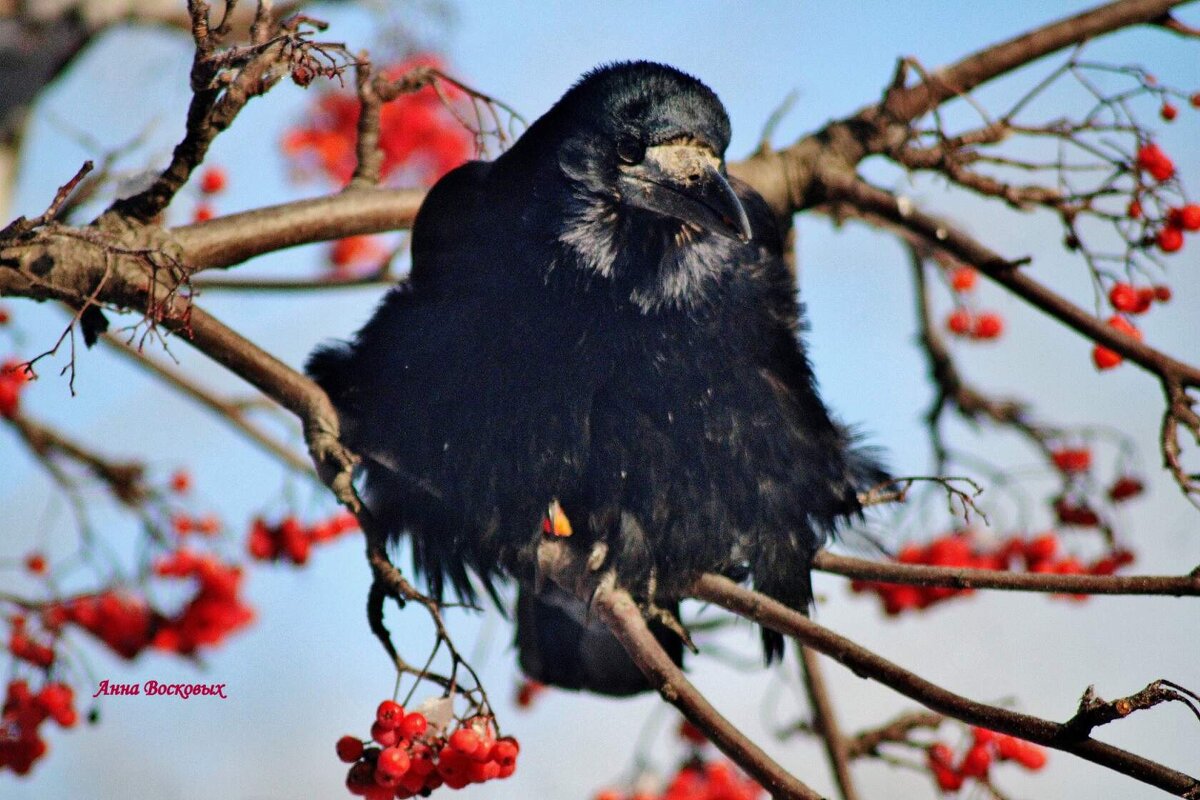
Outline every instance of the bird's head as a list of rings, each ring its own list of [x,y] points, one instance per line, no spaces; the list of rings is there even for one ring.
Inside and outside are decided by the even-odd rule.
[[[728,116],[716,95],[698,80],[671,67],[649,62],[627,62],[601,67],[585,75],[526,135],[553,149],[553,163],[542,162],[563,190],[556,201],[565,213],[557,237],[586,269],[607,278],[622,278],[639,283],[643,305],[653,305],[695,292],[711,258],[705,259],[694,247],[701,244],[722,251],[751,240],[751,226],[745,209],[727,178],[724,155],[731,134]]]

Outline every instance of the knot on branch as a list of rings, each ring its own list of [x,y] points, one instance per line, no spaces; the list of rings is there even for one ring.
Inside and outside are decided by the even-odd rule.
[[[1136,711],[1148,709],[1165,702],[1180,702],[1187,706],[1196,717],[1200,720],[1200,695],[1165,679],[1155,681],[1135,694],[1112,701],[1105,701],[1095,693],[1094,686],[1088,686],[1081,698],[1077,713],[1063,725],[1063,739],[1083,739],[1088,737],[1094,728],[1125,718]]]

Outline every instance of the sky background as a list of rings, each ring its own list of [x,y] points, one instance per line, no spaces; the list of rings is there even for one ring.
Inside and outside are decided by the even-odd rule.
[[[108,698],[96,728],[49,732],[51,753],[25,781],[0,773],[0,798],[278,798],[346,796],[332,744],[344,732],[364,733],[376,703],[392,691],[392,669],[367,629],[362,611],[369,575],[356,539],[318,551],[308,569],[253,569],[247,594],[259,610],[258,624],[208,657],[201,668],[153,654],[129,665],[95,648],[87,648],[95,680],[226,683],[230,699]],[[698,75],[723,98],[733,123],[732,159],[752,151],[768,116],[794,90],[798,100],[774,132],[781,145],[878,97],[902,54],[936,66],[1087,4],[863,2],[844,9],[828,3],[598,2],[458,5],[448,25],[423,12],[417,22],[463,80],[536,119],[584,70],[625,57],[660,60]],[[1160,676],[1200,689],[1200,629],[1195,600],[1097,597],[1081,605],[1040,597],[988,593],[898,620],[885,620],[874,601],[851,595],[844,580],[819,574],[817,620],[929,678],[965,695],[1056,719],[1068,718],[1087,684],[1108,697],[1131,693]],[[907,255],[894,240],[853,223],[837,230],[825,219],[806,214],[797,220],[801,292],[812,328],[807,340],[826,402],[885,449],[897,474],[922,474],[930,464],[920,419],[931,397],[917,349]],[[1198,514],[1155,469],[1161,394],[1150,377],[1130,367],[1097,376],[1089,361],[1090,344],[989,285],[980,300],[1005,315],[1009,331],[997,345],[956,347],[966,374],[986,390],[1032,398],[1038,416],[1057,423],[1106,425],[1130,435],[1152,480],[1149,498],[1131,505],[1121,521],[1146,573],[1182,573],[1200,563]],[[75,398],[49,365],[23,398],[29,411],[118,455],[147,458],[159,477],[184,464],[196,475],[198,510],[217,509],[240,535],[249,516],[296,507],[307,519],[332,512],[324,493],[291,479],[211,417],[105,352],[80,355]],[[36,214],[85,157],[96,157],[74,131],[85,131],[102,152],[150,131],[130,165],[161,162],[181,133],[192,47],[178,32],[124,28],[103,36],[42,99],[33,120],[12,209]],[[581,799],[632,774],[635,740],[648,736],[658,763],[668,766],[680,753],[667,734],[677,718],[653,697],[618,702],[551,692],[526,713],[509,707],[515,670],[508,623],[491,613],[456,616],[460,644],[476,653],[506,730],[523,741],[521,765],[510,780],[468,789],[470,797]],[[703,657],[691,661],[690,675],[722,711],[819,792],[833,790],[819,746],[807,740],[774,741],[766,732],[806,714],[793,660],[770,672]],[[956,219],[1007,257],[1033,255],[1037,277],[1086,305],[1091,297],[1083,264],[1062,250],[1057,224],[868,164],[872,178]],[[381,294],[378,288],[304,296],[239,297],[215,293],[200,300],[207,309],[294,366],[321,340],[357,330]],[[249,106],[209,155],[232,174],[220,213],[276,203],[322,188],[291,184],[277,145],[313,96],[287,83]],[[46,481],[10,433],[0,430],[0,560],[38,546],[61,558],[72,551],[76,534]],[[1050,767],[1035,777],[1007,765],[993,772],[998,785],[1013,797],[1152,798],[1161,793],[1063,754],[1051,753]],[[1198,775],[1200,728],[1184,708],[1166,706],[1102,730],[1101,738]],[[1174,301],[1143,320],[1148,341],[1195,361],[1200,318],[1200,249],[1194,241],[1169,262]],[[1093,58],[1144,63],[1167,84],[1200,87],[1197,48],[1158,31],[1134,30],[1095,44]],[[883,722],[913,704],[830,663],[827,671],[844,729],[851,731]],[[1031,452],[1008,434],[980,436],[954,423],[957,444],[983,453],[1010,475],[1027,475],[1039,503],[1052,486]],[[864,798],[935,796],[926,775],[862,762],[854,767]],[[317,7],[312,14],[333,23],[325,38],[375,50],[389,43],[367,13],[341,7]],[[1199,116],[1186,110],[1159,138],[1192,186],[1200,185]],[[20,352],[37,352],[57,336],[65,319],[55,311],[8,300],[21,328]],[[896,523],[879,517],[871,524],[889,540],[938,534],[949,524],[935,502]],[[318,268],[324,251],[313,246],[267,256],[236,271],[245,275],[292,274]],[[424,653],[429,632],[416,610],[388,616],[398,643],[413,655]],[[172,351],[195,376],[238,395],[246,388],[179,342]],[[723,648],[756,665],[758,632],[741,624],[719,639]],[[126,521],[99,507],[97,525],[122,554],[137,537]],[[981,95],[998,105],[1037,79],[1032,71]],[[184,193],[171,213],[184,223],[195,196]],[[0,584],[28,590],[22,577],[7,569]],[[1008,506],[993,493],[997,519],[1012,518]]]

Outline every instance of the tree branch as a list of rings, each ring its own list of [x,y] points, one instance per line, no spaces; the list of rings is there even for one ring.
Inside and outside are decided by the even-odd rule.
[[[833,705],[823,673],[818,654],[808,647],[800,646],[799,651],[804,681],[813,712],[813,728],[822,738],[831,769],[843,800],[858,800],[859,796],[853,780],[847,742],[840,730]]]
[[[816,554],[813,564],[815,569],[854,579],[923,586],[936,586],[963,589],[990,589],[1070,594],[1137,595],[1200,596],[1200,568],[1185,576],[1160,576],[1074,575],[944,567],[872,561],[823,551]]]
[[[858,675],[876,680],[935,711],[964,721],[1070,753],[1182,797],[1200,797],[1200,780],[1135,754],[1093,739],[1079,736],[1067,725],[984,704],[956,694],[909,671],[812,621],[802,614],[770,598],[740,586],[725,577],[709,574],[699,579],[692,590],[694,597],[723,607],[741,616],[790,636],[841,663]]]

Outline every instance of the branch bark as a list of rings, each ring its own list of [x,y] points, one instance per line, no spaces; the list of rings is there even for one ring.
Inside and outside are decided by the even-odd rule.
[[[694,585],[693,596],[723,607],[741,616],[792,637],[841,663],[859,676],[876,680],[935,711],[960,720],[1068,752],[1181,797],[1200,797],[1200,780],[1148,759],[1077,733],[1067,725],[984,704],[956,694],[913,673],[812,621],[802,614],[770,598],[740,586],[721,576],[705,575]]]

